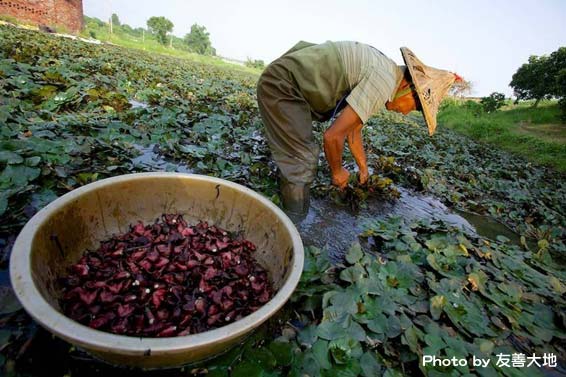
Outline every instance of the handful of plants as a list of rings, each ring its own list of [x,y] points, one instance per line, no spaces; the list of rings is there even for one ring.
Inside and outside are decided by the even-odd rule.
[[[164,214],[160,223],[157,218],[154,224],[144,225],[141,221],[131,227],[128,232],[102,242],[98,250],[86,253],[79,261],[68,269],[68,275],[59,279],[63,292],[60,304],[64,313],[71,318],[92,328],[119,334],[146,337],[167,337],[194,334],[231,323],[257,310],[272,297],[273,291],[266,272],[254,259],[251,254],[257,248],[251,242],[205,222],[201,222],[194,226],[189,226],[180,214]]]
[[[346,187],[342,191],[334,186],[315,187],[317,197],[328,195],[336,204],[347,206],[354,210],[359,209],[370,197],[377,197],[388,200],[398,199],[400,194],[393,184],[393,180],[389,178],[376,174],[370,175],[367,182],[361,185],[356,174],[352,174]]]

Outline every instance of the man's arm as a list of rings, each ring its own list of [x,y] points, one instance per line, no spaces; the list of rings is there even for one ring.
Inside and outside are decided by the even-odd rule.
[[[332,183],[342,189],[345,187],[348,181],[349,173],[342,165],[342,156],[345,139],[359,127],[359,143],[354,142],[354,148],[356,152],[352,151],[357,163],[360,156],[359,149],[365,162],[365,156],[361,142],[361,131],[362,121],[350,105],[347,105],[338,117],[329,128],[325,131],[323,139],[323,144],[325,155],[330,167],[332,176]],[[352,146],[349,141],[350,148]]]
[[[366,157],[362,141],[362,133],[363,123],[358,124],[353,131],[348,134],[347,139],[350,150],[359,168],[359,179],[361,184],[366,184],[368,177],[368,171]]]

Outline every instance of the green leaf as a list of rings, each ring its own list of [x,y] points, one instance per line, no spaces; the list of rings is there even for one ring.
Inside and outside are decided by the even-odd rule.
[[[37,166],[41,160],[41,157],[37,156],[32,156],[34,157],[30,157],[26,158],[25,163],[26,166],[33,167]]]
[[[336,322],[331,320],[322,321],[316,329],[316,335],[322,339],[331,340],[337,339],[342,337],[346,335],[346,331],[340,324]]]
[[[35,179],[40,175],[41,170],[37,168],[24,166],[25,165],[8,165],[0,175],[0,179],[6,179],[13,184],[16,188],[22,188]]]
[[[383,334],[386,332],[387,322],[387,317],[382,313],[376,313],[374,318],[367,323],[368,328],[372,331],[376,333]]]
[[[346,261],[351,264],[355,264],[357,262],[362,258],[363,254],[363,252],[359,243],[356,243],[351,246],[349,250],[346,254],[345,257]]]
[[[273,354],[269,349],[265,347],[255,348],[250,350],[244,354],[244,358],[257,363],[264,369],[270,369],[274,368],[277,364],[276,358]]]
[[[330,301],[333,306],[339,308],[338,313],[346,313],[355,314],[357,311],[357,302],[358,298],[356,294],[348,290],[343,291],[339,291],[334,295],[330,297]]]
[[[263,376],[263,371],[260,365],[251,361],[247,360],[239,363],[235,365],[230,376],[235,377],[259,377]]]
[[[439,319],[443,309],[447,302],[446,297],[442,295],[435,295],[437,296],[433,296],[430,300],[430,309],[433,319],[437,320]]]
[[[475,339],[477,340],[479,344],[479,348],[482,353],[486,355],[491,355],[494,348],[494,344],[492,341],[485,339]]]
[[[360,361],[360,366],[362,370],[362,376],[367,377],[373,377],[377,376],[381,374],[381,366],[373,352],[367,351],[361,356]]]
[[[550,276],[552,277],[549,277],[549,282],[554,291],[559,295],[564,295],[562,294],[566,293],[566,285],[562,284],[560,280],[554,276]]]
[[[0,150],[0,162],[2,162],[8,164],[18,164],[23,162],[24,160],[22,156],[14,152],[6,150],[2,150],[1,152]]]
[[[401,334],[401,327],[399,318],[397,316],[391,315],[387,320],[386,325],[385,332],[388,338],[392,338],[396,337]]]
[[[338,365],[334,365],[332,369],[328,370],[323,370],[322,377],[357,377],[361,371],[358,361],[353,358],[346,363]]]
[[[349,337],[343,337],[329,342],[328,347],[335,363],[340,364],[346,364],[349,360],[360,357],[364,353],[359,342]]]
[[[358,323],[353,320],[350,320],[350,325],[347,330],[348,335],[354,339],[360,341],[365,341],[366,339],[366,333],[364,329]]]
[[[306,346],[312,346],[312,345],[317,339],[317,337],[318,327],[313,325],[309,325],[304,328],[297,334],[297,338],[300,344]]]
[[[206,148],[194,145],[179,145],[178,147],[181,152],[188,154],[192,157],[197,158],[202,158],[206,156],[207,150]]]
[[[359,264],[356,263],[356,264],[345,269],[340,272],[339,276],[341,280],[346,281],[351,283],[355,283],[359,281],[366,273],[365,269]]]
[[[6,210],[8,205],[8,201],[6,195],[5,197],[5,193],[0,193],[0,215],[4,214]]]
[[[321,369],[330,369],[332,366],[330,360],[328,344],[330,342],[320,339],[313,344],[312,351],[313,354]]]
[[[432,355],[436,355],[438,354],[440,350],[445,349],[446,345],[441,336],[434,334],[433,334],[427,333],[429,334],[425,334],[424,339],[425,342],[428,346],[425,353],[428,354]]]
[[[417,354],[419,353],[418,336],[414,326],[409,326],[404,332],[402,338],[402,343],[408,345],[410,349],[413,353]]]
[[[269,348],[273,354],[276,360],[278,366],[287,366],[291,364],[293,360],[293,353],[291,344],[287,342],[273,341],[269,344]]]

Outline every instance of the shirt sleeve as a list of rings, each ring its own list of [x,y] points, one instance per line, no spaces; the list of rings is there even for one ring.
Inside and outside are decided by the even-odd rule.
[[[346,100],[363,122],[365,124],[370,117],[378,112],[382,108],[389,99],[393,90],[388,81],[382,78],[377,70],[368,70],[363,76],[363,77],[353,88]]]

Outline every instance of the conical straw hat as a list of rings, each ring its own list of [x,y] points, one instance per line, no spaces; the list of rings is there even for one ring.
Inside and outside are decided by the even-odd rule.
[[[420,101],[424,118],[428,128],[430,137],[434,134],[437,124],[436,116],[441,102],[451,86],[459,77],[451,72],[427,66],[420,61],[410,49],[402,46],[401,52],[408,69]]]

